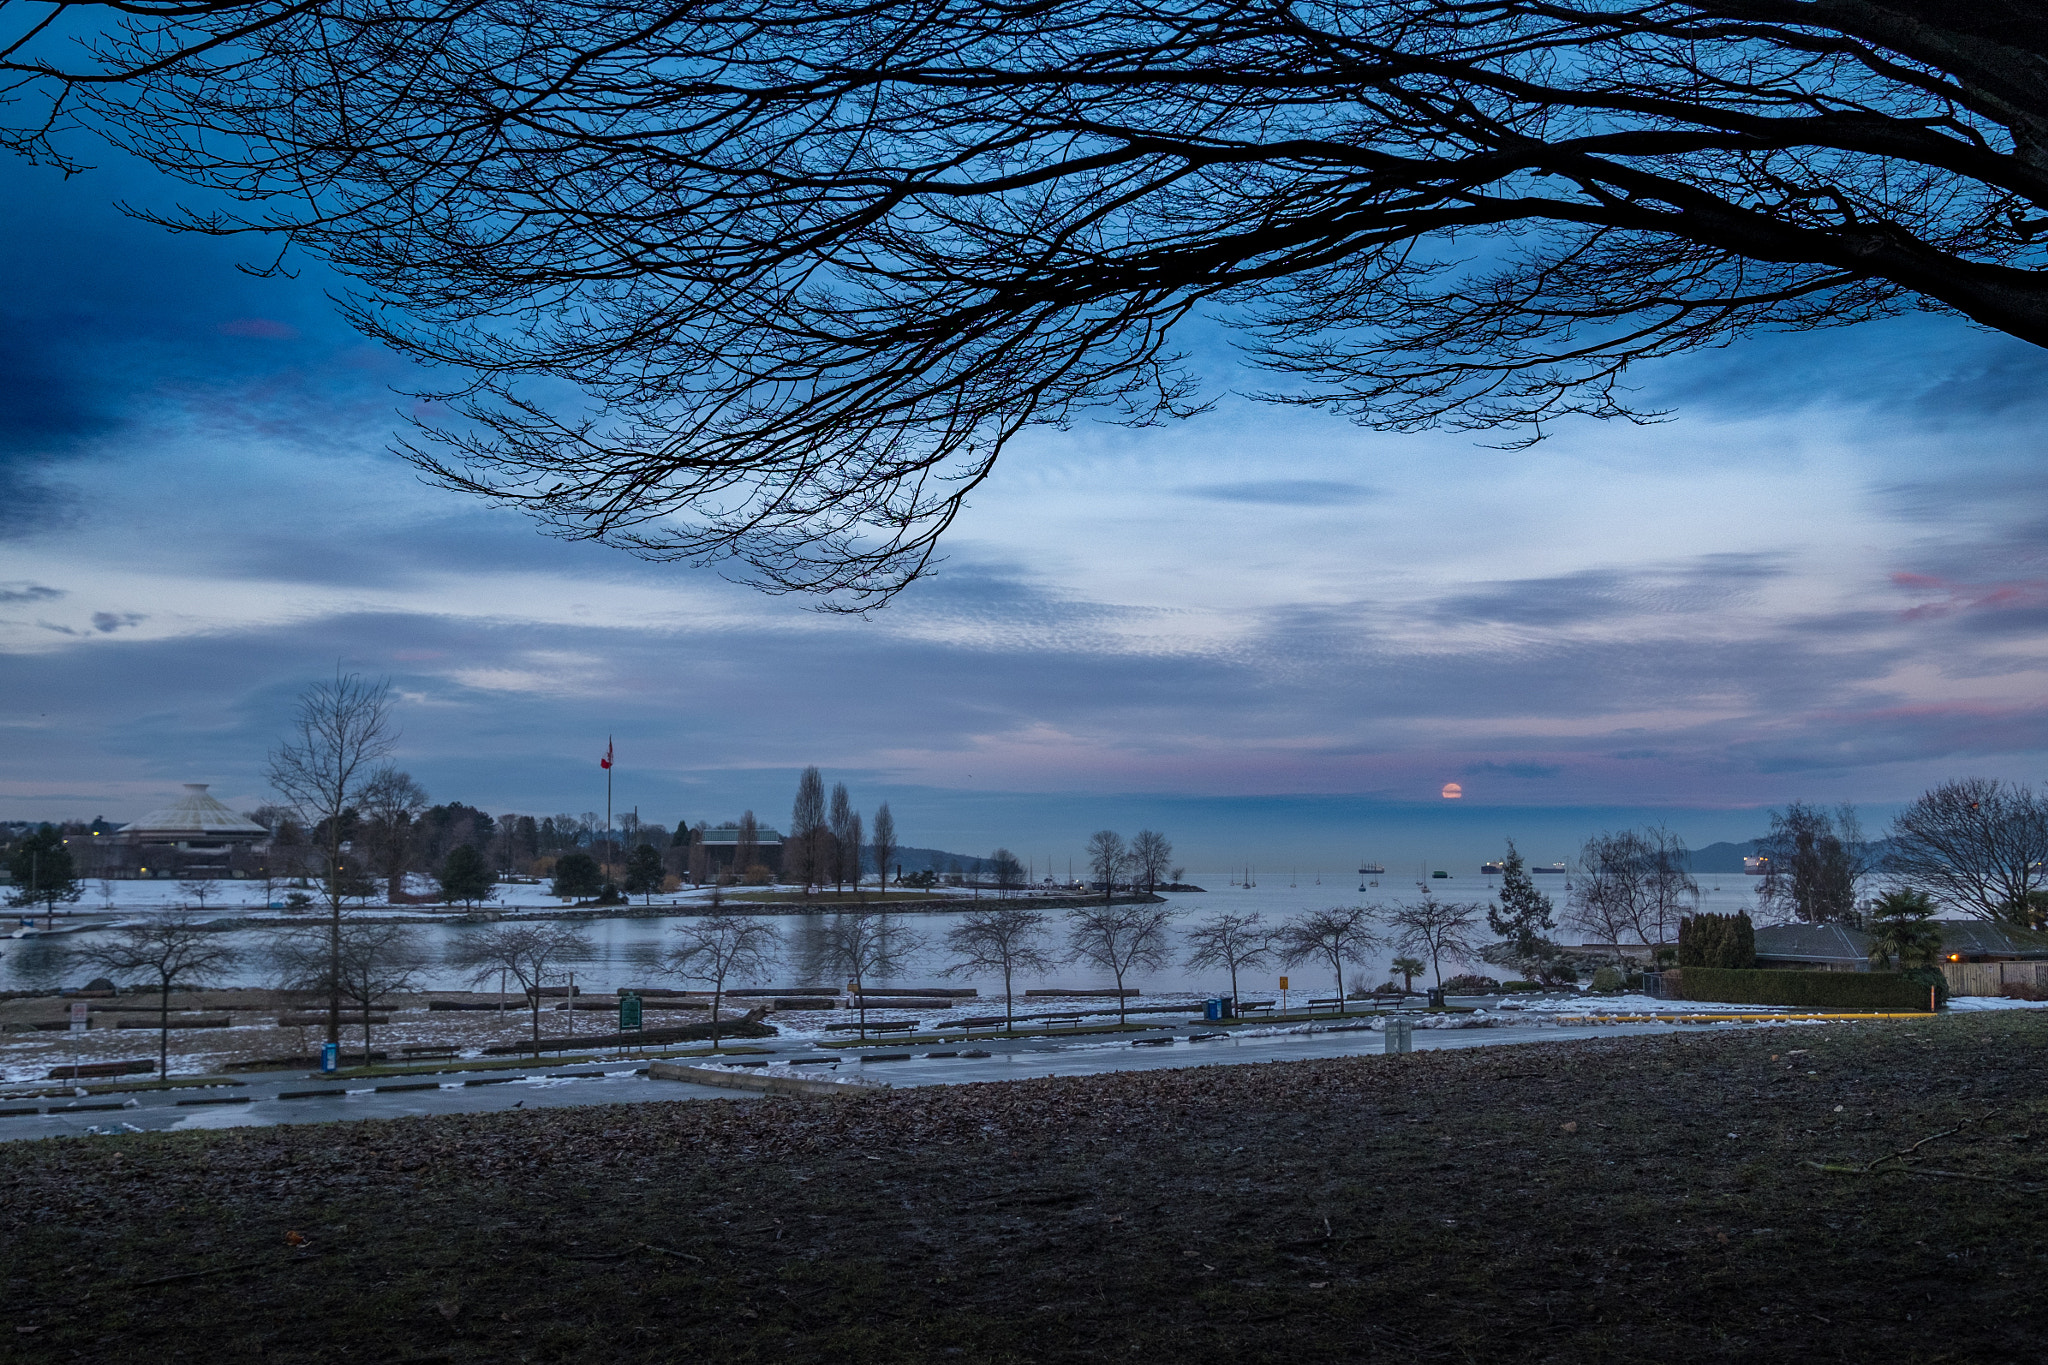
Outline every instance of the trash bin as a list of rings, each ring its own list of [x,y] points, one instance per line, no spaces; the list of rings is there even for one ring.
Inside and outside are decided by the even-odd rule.
[[[1210,998],[1205,1003],[1203,1019],[1210,1022],[1220,1021],[1224,1017],[1223,1010],[1223,1001],[1219,998]]]
[[[1445,1007],[1445,990],[1441,987],[1431,987],[1427,994],[1428,1006],[1433,1009],[1440,1009]]]
[[[1227,1021],[1235,1018],[1235,1002],[1234,997],[1221,997],[1220,1002],[1220,1019]]]
[[[325,1072],[331,1072],[336,1070],[338,1066],[338,1044],[332,1042],[322,1043],[320,1058],[320,1071]]]
[[[1413,1053],[1413,1022],[1402,1018],[1389,1018],[1384,1033],[1384,1052],[1389,1055]]]

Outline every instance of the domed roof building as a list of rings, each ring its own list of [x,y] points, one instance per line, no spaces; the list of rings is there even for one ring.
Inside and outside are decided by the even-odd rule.
[[[117,835],[126,874],[147,877],[247,877],[268,847],[270,832],[264,826],[238,814],[208,794],[208,783],[186,783],[183,797],[125,826]]]

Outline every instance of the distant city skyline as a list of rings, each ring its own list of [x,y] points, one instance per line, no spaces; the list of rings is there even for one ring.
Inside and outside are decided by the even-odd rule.
[[[240,809],[265,797],[259,771],[299,689],[340,667],[394,680],[404,765],[435,794],[498,810],[603,809],[597,760],[608,732],[620,738],[620,803],[662,816],[783,818],[802,764],[848,781],[864,810],[888,798],[914,843],[1076,849],[1093,827],[1154,825],[1177,837],[1191,866],[1222,866],[1261,846],[1281,860],[1404,856],[1376,842],[1375,822],[1471,862],[1520,829],[1529,855],[1551,861],[1591,829],[1663,820],[1696,844],[1753,836],[1785,801],[1858,802],[1872,826],[1929,785],[1955,775],[2048,780],[2048,465],[2040,458],[2048,358],[2025,344],[1922,316],[1819,336],[1768,337],[1640,373],[1642,402],[1672,411],[1663,425],[1568,423],[1532,451],[1501,451],[1456,434],[1386,435],[1228,395],[1255,387],[1216,328],[1189,335],[1224,399],[1209,417],[1137,432],[1099,425],[1026,433],[960,522],[938,575],[872,618],[825,617],[694,571],[546,538],[518,516],[423,486],[387,449],[418,376],[346,331],[321,292],[338,282],[309,263],[296,280],[236,274],[237,243],[168,235],[118,214],[113,199],[167,204],[171,191],[108,155],[106,168],[68,182],[17,161],[0,164],[0,230],[20,268],[0,326],[0,818],[139,814],[183,781],[206,781]]]

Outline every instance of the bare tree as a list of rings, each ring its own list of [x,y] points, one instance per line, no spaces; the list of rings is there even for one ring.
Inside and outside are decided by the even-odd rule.
[[[859,1012],[859,1037],[865,1039],[865,981],[871,976],[892,974],[903,957],[923,947],[923,939],[888,918],[884,911],[865,909],[835,914],[823,933],[823,955],[830,968],[845,976]]]
[[[334,681],[318,683],[299,696],[288,738],[268,756],[268,778],[272,785],[303,817],[326,832],[328,867],[330,977],[328,1042],[339,1044],[342,1008],[340,981],[341,932],[345,874],[342,852],[344,822],[372,774],[372,765],[389,753],[398,738],[391,722],[390,683],[337,672]]]
[[[1891,828],[1886,868],[1899,885],[1925,892],[1941,904],[1982,919],[2031,926],[2039,916],[2031,894],[2048,883],[2048,803],[2026,786],[1972,778],[1947,782],[1923,794],[1896,817]]]
[[[835,891],[842,891],[848,878],[858,883],[859,853],[856,823],[858,818],[852,808],[848,791],[844,783],[835,783],[831,794],[828,826],[831,837],[831,846],[826,860],[829,864],[829,875],[835,886]],[[820,882],[824,881],[826,873],[821,871]]]
[[[364,840],[369,846],[371,866],[384,878],[388,902],[399,904],[413,848],[413,824],[430,805],[427,792],[408,774],[387,763],[376,769],[363,784],[356,803],[364,826]]]
[[[1129,851],[1129,863],[1134,879],[1143,884],[1147,894],[1153,894],[1159,883],[1168,879],[1173,857],[1173,845],[1163,834],[1145,828],[1132,839]]]
[[[368,1066],[372,1059],[373,1009],[389,997],[417,989],[430,960],[412,927],[386,920],[359,920],[343,925],[338,985],[342,997],[359,1010],[363,1031],[363,1063]],[[283,989],[327,991],[333,983],[329,975],[333,968],[324,931],[313,929],[279,935],[268,948]]]
[[[171,992],[179,986],[190,987],[241,963],[242,952],[215,932],[201,927],[192,916],[181,912],[152,918],[149,922],[117,929],[110,940],[73,950],[70,957],[81,964],[100,968],[111,976],[136,978],[153,983],[160,992],[158,1076],[167,1074],[168,1040],[168,1005]]]
[[[1161,970],[1167,962],[1166,927],[1172,918],[1168,910],[1148,905],[1128,904],[1075,908],[1067,913],[1067,946],[1070,961],[1087,963],[1111,974],[1118,992],[1119,1023],[1127,1023],[1127,1005],[1124,989],[1127,976],[1134,971]]]
[[[689,875],[693,885],[701,887],[712,875],[704,838],[709,829],[706,822],[700,821],[691,829],[688,856]]]
[[[195,903],[197,909],[203,913],[206,907],[206,900],[217,892],[219,885],[219,879],[212,872],[196,872],[181,879],[178,884],[181,892]]]
[[[1090,868],[1103,885],[1106,906],[1111,902],[1115,886],[1124,875],[1129,864],[1129,852],[1122,838],[1116,831],[1103,829],[1090,836],[1086,850]]]
[[[747,872],[759,862],[759,827],[753,812],[746,809],[738,822],[732,868],[736,881],[744,881]],[[786,841],[784,847],[786,856],[789,847]]]
[[[770,588],[880,600],[929,567],[938,538],[1017,434],[1092,409],[1139,421],[1201,410],[1197,381],[1175,361],[1176,329],[1187,318],[1234,305],[1280,402],[1319,404],[1381,428],[1534,426],[1574,413],[1632,416],[1621,390],[1628,366],[1768,329],[1807,330],[1927,308],[2048,343],[2048,273],[2041,254],[2048,42],[2027,5],[1779,0],[1411,0],[1303,7],[837,5],[808,0],[661,9],[597,0],[500,7],[198,0],[108,7],[99,41],[67,45],[78,24],[28,25],[0,56],[18,110],[15,144],[67,165],[47,134],[76,116],[187,181],[259,208],[244,220],[199,209],[175,221],[195,231],[284,233],[370,286],[356,324],[410,355],[470,372],[463,424],[429,432],[413,456],[437,478],[526,507],[550,526],[661,559],[740,558]],[[559,410],[521,381],[535,373],[565,381]]]
[[[1403,904],[1393,909],[1386,918],[1398,948],[1426,955],[1439,987],[1443,984],[1442,966],[1444,958],[1471,959],[1479,953],[1478,933],[1483,921],[1485,907],[1479,903],[1439,902],[1425,889],[1420,900]]]
[[[1629,941],[1662,945],[1684,915],[1697,907],[1698,885],[1688,870],[1689,854],[1681,838],[1662,827],[1594,835],[1583,845],[1568,904],[1567,921],[1583,931],[1600,935],[1600,941],[1617,944]]]
[[[885,892],[888,882],[890,864],[897,850],[895,826],[889,804],[885,800],[875,812],[871,844],[878,872],[879,889]]]
[[[1272,959],[1275,951],[1273,932],[1260,914],[1222,913],[1189,931],[1190,951],[1185,964],[1193,970],[1228,970],[1232,1000],[1239,999],[1238,975],[1240,971],[1263,965]]]
[[[944,974],[973,976],[989,972],[998,973],[1003,980],[1006,1031],[1014,1030],[1013,976],[1017,971],[1049,972],[1057,962],[1044,945],[1051,919],[1044,912],[1021,906],[1005,906],[994,909],[968,911],[946,935],[945,944],[956,960]]]
[[[1338,907],[1306,913],[1282,923],[1276,934],[1276,946],[1282,961],[1290,965],[1310,961],[1329,966],[1334,975],[1339,1012],[1345,1012],[1344,966],[1363,962],[1368,954],[1383,946],[1383,940],[1373,927],[1373,913],[1366,906]]]
[[[678,978],[709,983],[712,987],[711,1040],[714,1051],[718,1045],[722,997],[728,978],[757,978],[767,973],[780,958],[782,942],[779,932],[767,921],[757,918],[723,915],[688,921],[676,928],[676,943],[662,959],[661,971]]]
[[[456,945],[450,961],[471,971],[473,984],[482,984],[501,973],[508,973],[529,993],[532,1015],[532,1038],[539,1043],[542,1002],[541,988],[565,971],[561,963],[590,957],[595,947],[584,933],[568,925],[540,923],[502,926],[471,935]],[[573,1012],[574,999],[568,1001]]]
[[[1007,894],[1016,890],[1024,880],[1025,870],[1022,864],[1008,848],[999,847],[990,856],[986,863],[987,870],[993,878],[999,892]]]
[[[807,896],[813,885],[821,885],[830,872],[827,853],[830,836],[824,788],[819,770],[813,765],[802,772],[792,808],[791,828],[784,844],[785,871],[798,878]]]

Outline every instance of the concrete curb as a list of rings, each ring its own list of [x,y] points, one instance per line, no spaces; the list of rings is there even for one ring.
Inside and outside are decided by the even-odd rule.
[[[650,1079],[672,1080],[719,1087],[768,1093],[819,1097],[844,1095],[879,1088],[874,1086],[855,1086],[801,1077],[764,1074],[752,1071],[737,1071],[714,1067],[700,1067],[657,1061],[649,1062],[647,1073]]]

